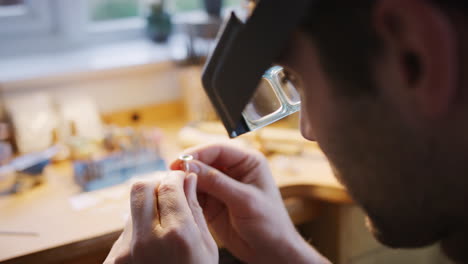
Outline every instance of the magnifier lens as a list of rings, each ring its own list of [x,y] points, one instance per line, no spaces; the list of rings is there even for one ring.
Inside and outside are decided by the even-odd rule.
[[[276,94],[272,85],[266,79],[262,79],[261,82],[253,96],[251,100],[244,110],[243,114],[250,122],[257,123],[261,121],[261,119],[274,113],[280,110],[282,106]]]
[[[279,120],[300,110],[300,96],[292,82],[289,80],[284,72],[282,67],[274,66],[265,73],[254,95],[249,103],[243,111],[243,116],[247,124],[251,131],[263,127]]]
[[[280,71],[278,75],[279,79],[280,80],[277,81],[281,83],[281,87],[285,95],[286,100],[291,104],[293,105],[300,104],[300,95],[292,81],[288,79],[288,76],[283,72],[285,71]]]

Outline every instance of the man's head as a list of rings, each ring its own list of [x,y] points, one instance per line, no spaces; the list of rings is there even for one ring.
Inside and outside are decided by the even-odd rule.
[[[373,232],[382,243],[395,247],[415,247],[424,246],[440,240],[453,241],[455,234],[468,227],[464,224],[468,219],[468,193],[465,189],[468,182],[468,163],[465,158],[468,154],[468,100],[464,76],[468,60],[465,56],[468,33],[463,30],[466,6],[457,1],[405,0],[366,0],[350,1],[324,0],[314,6],[304,24],[296,34],[280,62],[299,76],[302,88],[301,130],[305,138],[318,141],[340,179],[348,188],[351,195],[361,205],[368,215]]]

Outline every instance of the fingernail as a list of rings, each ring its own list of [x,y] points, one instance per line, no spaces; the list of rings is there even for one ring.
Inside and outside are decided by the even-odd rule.
[[[194,162],[189,162],[187,163],[189,171],[190,172],[196,174],[198,174],[200,170],[199,166]]]
[[[193,173],[187,173],[185,176],[186,179],[190,181],[194,180],[193,179],[193,175],[194,177]]]

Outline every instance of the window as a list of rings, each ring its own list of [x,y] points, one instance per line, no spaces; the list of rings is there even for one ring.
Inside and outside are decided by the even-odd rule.
[[[202,8],[202,1],[192,0],[175,0],[173,4],[175,10],[180,12],[181,11],[189,11]]]
[[[148,11],[147,0],[0,0],[0,57],[23,55],[47,51],[53,52],[101,43],[139,38],[143,37],[145,22],[144,18]],[[163,0],[169,13],[179,16],[191,11],[203,9],[203,0]],[[240,5],[244,0],[224,0],[224,6]]]
[[[203,9],[203,0],[173,0],[173,9],[175,12],[179,12],[190,11],[198,9]],[[238,6],[241,4],[242,0],[224,0],[223,2],[223,6],[226,7]]]
[[[88,21],[88,31],[91,35],[93,42],[105,42],[111,40],[135,38],[136,37],[143,37],[143,28],[146,22],[144,18],[149,13],[149,2],[155,2],[155,0],[89,0],[88,11],[90,18]],[[203,12],[204,7],[203,0],[161,0],[164,4],[165,10],[171,14],[174,22],[180,21],[181,16],[195,12]],[[245,0],[223,0],[224,8],[229,7],[240,6]]]
[[[110,20],[126,18],[132,17],[136,17],[140,14],[138,1],[134,0],[89,0],[90,13],[90,17],[91,21],[96,22]]]
[[[96,22],[136,17],[144,15],[145,7],[141,0],[89,0],[89,6],[92,22]],[[178,13],[196,10],[201,10],[203,7],[203,0],[173,0],[171,1],[165,1],[166,8],[172,13]],[[227,7],[236,6],[240,5],[241,0],[224,0],[224,6]]]

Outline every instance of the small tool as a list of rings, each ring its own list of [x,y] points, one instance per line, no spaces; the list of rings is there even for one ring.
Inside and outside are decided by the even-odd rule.
[[[193,156],[188,154],[183,154],[179,156],[179,161],[180,159],[183,163],[182,167],[185,172],[188,173],[189,173],[189,166],[188,161],[189,161],[193,160]]]

